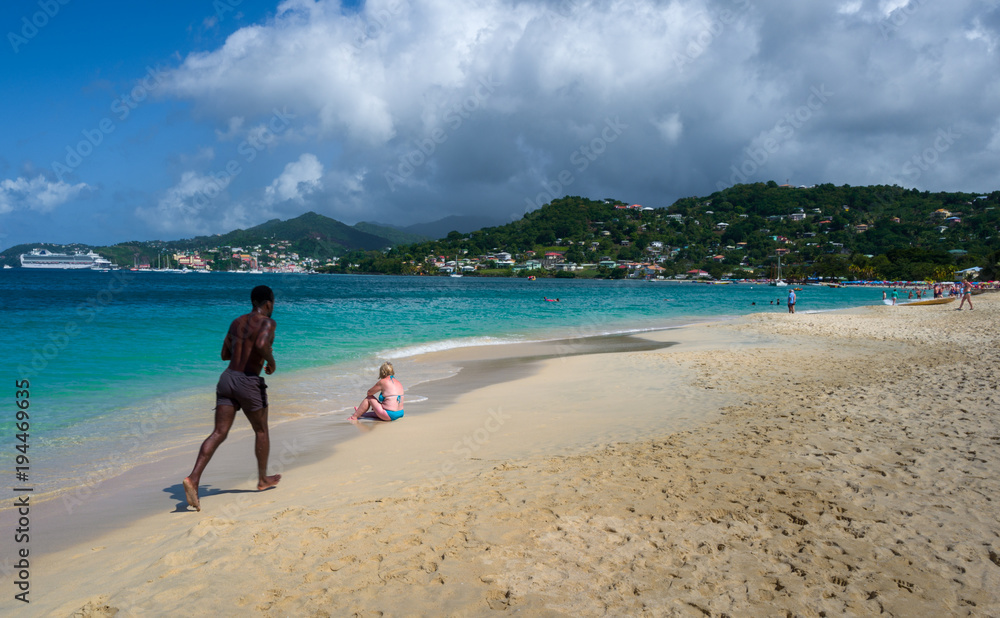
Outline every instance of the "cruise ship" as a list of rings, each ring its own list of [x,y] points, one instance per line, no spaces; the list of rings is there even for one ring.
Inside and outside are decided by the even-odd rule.
[[[79,269],[108,270],[112,268],[112,263],[98,254],[91,251],[84,253],[78,252],[71,254],[54,253],[44,249],[35,249],[28,253],[19,255],[22,268],[67,269]]]

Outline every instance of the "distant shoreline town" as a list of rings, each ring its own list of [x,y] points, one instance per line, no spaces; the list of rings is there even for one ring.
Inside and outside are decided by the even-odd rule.
[[[598,200],[569,196],[555,200],[511,223],[464,231],[452,230],[435,239],[368,222],[351,226],[315,213],[219,235],[176,241],[131,242],[107,247],[20,245],[0,253],[4,266],[16,265],[21,255],[46,251],[56,254],[94,252],[103,262],[101,267],[155,270],[302,273],[360,273],[413,275],[671,279],[675,280],[833,282],[882,281],[949,281],[960,277],[998,280],[997,259],[1000,249],[1000,191],[984,194],[918,192],[895,186],[858,187],[825,185],[793,187],[772,182],[735,186],[702,198],[682,198],[667,208],[656,208],[610,199]]]

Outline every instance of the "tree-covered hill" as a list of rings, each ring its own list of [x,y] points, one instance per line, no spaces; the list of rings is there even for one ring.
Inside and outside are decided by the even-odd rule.
[[[333,219],[313,212],[308,212],[298,217],[284,221],[275,219],[247,229],[238,229],[225,234],[170,241],[132,241],[92,249],[125,268],[137,263],[162,264],[173,252],[206,252],[230,247],[247,249],[257,246],[268,246],[278,241],[284,241],[287,252],[322,260],[338,257],[351,250],[381,250],[389,247],[395,243],[384,237],[355,228]],[[34,243],[10,248],[0,255],[4,263],[17,264],[19,255],[37,247],[57,251],[87,250],[83,245],[57,245]],[[214,255],[219,259],[218,267],[225,268],[228,260],[223,251],[216,251]]]
[[[446,239],[396,247],[386,256],[417,263],[429,256],[479,256],[502,250],[522,258],[552,250],[563,252],[567,261],[595,264],[605,260],[655,262],[669,274],[700,268],[716,276],[766,276],[781,252],[786,274],[795,278],[822,277],[928,279],[971,266],[986,267],[985,276],[995,273],[1000,237],[1000,190],[989,194],[920,192],[895,186],[860,187],[825,185],[795,188],[770,182],[735,186],[704,197],[682,198],[668,208],[650,209],[627,208],[623,202],[566,196],[525,215],[521,220],[467,234],[450,233]]]
[[[497,254],[510,253],[515,263],[542,259],[547,252],[559,251],[567,262],[590,266],[583,276],[623,276],[622,263],[655,265],[659,274],[670,275],[699,268],[717,277],[768,277],[780,253],[784,275],[791,278],[828,277],[867,279],[919,280],[951,277],[956,270],[982,266],[981,278],[1000,279],[997,263],[1000,251],[1000,190],[985,194],[958,192],[925,192],[894,186],[837,186],[789,187],[770,182],[734,186],[707,196],[681,198],[667,208],[643,208],[613,199],[594,200],[573,195],[557,199],[513,222],[466,233],[451,231],[445,238],[400,244],[413,239],[376,224],[359,224],[353,227],[312,212],[287,221],[273,220],[246,230],[179,241],[132,242],[94,249],[122,266],[145,262],[155,264],[158,257],[178,251],[200,251],[208,254],[217,269],[232,267],[224,248],[270,247],[280,240],[281,252],[321,262],[341,258],[329,272],[438,273],[440,257],[476,265],[475,274],[513,274],[500,266]],[[42,244],[13,247],[0,254],[5,263],[16,264],[18,255]],[[65,249],[48,244],[50,251]]]

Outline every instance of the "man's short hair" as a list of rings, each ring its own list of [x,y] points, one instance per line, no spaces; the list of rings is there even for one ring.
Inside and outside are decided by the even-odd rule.
[[[256,307],[268,301],[274,301],[274,295],[272,290],[267,286],[261,285],[254,288],[251,293],[251,297],[252,305]]]

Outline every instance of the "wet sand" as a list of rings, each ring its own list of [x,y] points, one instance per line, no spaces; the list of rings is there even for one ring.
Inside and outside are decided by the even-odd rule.
[[[645,335],[641,338],[677,346],[603,353],[540,352],[529,362],[516,353],[491,365],[475,351],[455,352],[452,361],[480,368],[474,390],[450,393],[444,408],[389,424],[365,423],[368,433],[339,445],[328,457],[297,464],[277,489],[254,493],[251,482],[214,481],[226,490],[202,498],[202,513],[161,511],[76,547],[52,553],[36,562],[32,610],[63,615],[208,613],[270,615],[479,615],[513,609],[533,615],[924,615],[1000,615],[1000,513],[993,502],[1000,488],[997,321],[1000,299],[982,294],[974,311],[955,312],[950,306],[874,307],[838,313],[758,314],[743,319]]]

